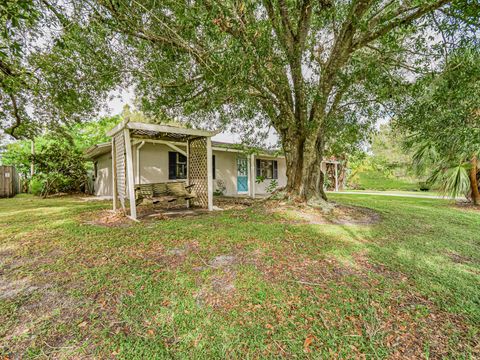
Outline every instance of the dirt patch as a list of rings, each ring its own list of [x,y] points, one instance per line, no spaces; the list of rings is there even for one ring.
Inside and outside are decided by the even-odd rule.
[[[202,307],[209,306],[218,309],[228,309],[235,303],[236,289],[234,283],[237,274],[231,269],[225,269],[220,271],[204,282],[202,286],[195,295],[195,299],[197,306]]]
[[[89,219],[83,219],[83,224],[90,225],[102,226],[107,227],[127,227],[133,225],[135,222],[129,218],[121,211],[115,212],[111,210],[106,210],[99,212],[95,212],[93,215],[89,213],[85,216]]]
[[[474,205],[473,203],[465,201],[457,201],[453,206],[458,209],[465,211],[468,211],[480,213],[480,206],[478,205]]]
[[[179,256],[185,256],[187,252],[188,251],[184,248],[171,248],[173,249],[168,249],[167,252],[168,255]]]
[[[146,208],[142,208],[138,215],[138,220],[151,220],[155,219],[157,220],[173,218],[183,218],[199,216],[199,215],[207,213],[206,209],[188,208],[183,207],[179,208],[164,209],[153,207]]]
[[[446,254],[450,259],[453,262],[457,264],[470,264],[474,262],[472,258],[465,256],[459,254],[453,251],[447,251]]]
[[[168,203],[163,202],[154,204],[150,201],[146,201],[137,207],[137,219],[145,222],[175,218],[187,218],[210,214],[208,210],[197,207],[193,207],[187,208],[185,203],[180,202]],[[104,210],[100,212],[96,212],[92,214],[85,214],[81,220],[82,224],[110,227],[127,227],[136,223],[125,215],[123,211]],[[240,197],[215,197],[214,202],[216,210],[242,210],[248,208],[260,200]]]
[[[195,300],[198,306],[201,307],[209,306],[218,309],[228,309],[232,307],[236,304],[237,293],[234,283],[236,276],[235,266],[239,263],[240,258],[235,255],[227,254],[217,256],[211,259],[207,262],[204,262],[206,266],[198,268],[199,271],[209,269],[213,269],[213,274],[208,278],[201,282],[202,285],[195,295]]]
[[[234,265],[236,263],[237,259],[235,256],[231,255],[220,255],[210,260],[209,264],[211,267],[218,268],[230,267]]]
[[[273,202],[269,202],[268,205],[269,211],[278,214],[294,223],[325,224],[350,225],[370,225],[375,224],[381,221],[381,216],[373,210],[367,208],[337,204],[327,213],[321,211],[321,210],[301,205],[295,205]]]
[[[169,206],[161,204],[157,205],[151,204],[145,204],[137,207],[137,219],[143,222],[148,222],[173,218],[184,218],[197,216],[208,213],[207,210],[199,208],[186,208],[184,204],[174,205]],[[111,210],[106,210],[85,215],[83,220],[83,224],[110,227],[128,227],[136,223],[136,222],[131,219],[122,211],[115,212]]]
[[[214,205],[224,210],[242,210],[247,208],[261,201],[261,199],[255,199],[244,197],[231,197],[219,196],[214,198]]]
[[[34,291],[39,288],[30,284],[30,280],[26,278],[18,280],[8,280],[0,279],[0,300],[4,300],[13,299],[21,295],[26,295]]]

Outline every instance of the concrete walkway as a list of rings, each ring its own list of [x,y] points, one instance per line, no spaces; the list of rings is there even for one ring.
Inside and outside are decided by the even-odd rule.
[[[432,199],[455,200],[466,200],[466,197],[457,197],[455,198],[436,195],[425,195],[406,193],[394,192],[384,192],[352,191],[340,191],[336,192],[332,191],[328,191],[328,193],[337,194],[341,194],[364,195],[378,195],[383,196],[404,197],[417,198],[428,199]]]

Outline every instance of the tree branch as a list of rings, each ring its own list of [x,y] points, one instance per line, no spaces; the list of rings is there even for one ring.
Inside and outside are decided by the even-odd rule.
[[[409,15],[398,18],[395,18],[391,21],[377,30],[375,31],[369,31],[366,33],[359,39],[354,42],[354,49],[358,49],[386,34],[396,28],[403,25],[410,23],[428,13],[440,8],[452,0],[439,0],[431,4],[417,8],[417,10],[409,14]],[[405,11],[401,12],[404,13]]]
[[[314,122],[319,111],[324,110],[327,104],[328,97],[334,86],[335,78],[339,70],[348,60],[353,51],[353,41],[357,28],[355,24],[360,21],[371,6],[373,2],[372,0],[361,0],[352,4],[349,14],[342,26],[339,34],[336,39],[329,57],[325,64],[322,74],[319,80],[318,90],[310,109],[309,122]]]
[[[15,123],[10,127],[6,129],[5,128],[5,133],[9,134],[11,136],[16,139],[18,139],[18,138],[15,134],[15,130],[20,126],[22,122],[19,112],[16,100],[13,94],[9,93],[8,96],[10,97],[12,105],[12,113],[15,119]]]

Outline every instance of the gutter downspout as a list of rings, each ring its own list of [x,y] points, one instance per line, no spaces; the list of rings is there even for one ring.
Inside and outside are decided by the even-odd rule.
[[[141,146],[142,148],[145,143],[145,141],[142,141],[136,148],[136,156],[137,174],[137,184],[139,184],[141,183],[140,170],[140,152]]]

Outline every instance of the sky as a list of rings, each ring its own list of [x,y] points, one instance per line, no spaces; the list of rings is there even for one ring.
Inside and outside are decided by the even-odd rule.
[[[100,112],[100,116],[104,116],[117,115],[121,113],[125,105],[130,105],[133,109],[134,95],[133,90],[129,89],[125,89],[125,90],[121,92],[117,91],[112,94],[113,98],[106,104],[106,108]],[[212,140],[217,141],[231,143],[240,143],[241,139],[240,135],[228,131],[224,131],[212,137]],[[267,145],[276,145],[278,137],[274,130],[272,129],[267,140]]]

